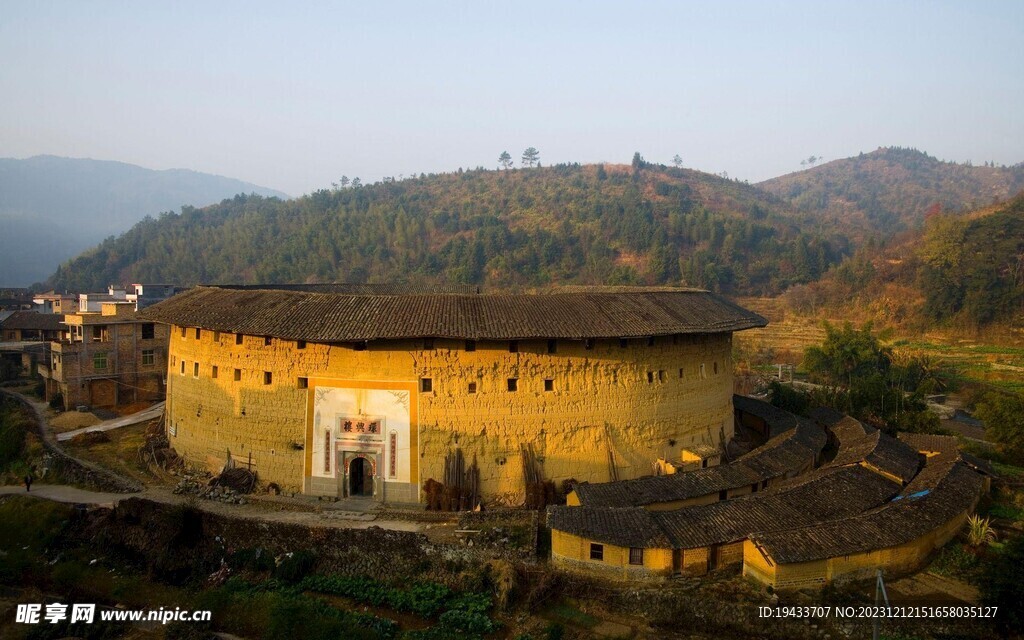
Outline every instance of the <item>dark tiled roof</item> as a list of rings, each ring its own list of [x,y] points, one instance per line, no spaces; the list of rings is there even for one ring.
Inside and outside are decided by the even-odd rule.
[[[797,419],[794,415],[767,402],[739,395],[734,395],[733,402],[735,410],[753,415],[765,421],[769,428],[770,437],[780,434],[795,427]]]
[[[958,439],[954,436],[900,432],[898,438],[920,452],[938,452],[937,456],[932,456],[930,460],[959,460],[977,472],[990,476],[994,476],[995,472],[990,462],[974,455],[960,450]]]
[[[246,291],[266,290],[353,295],[406,295],[429,294],[450,294],[473,295],[481,293],[481,288],[476,285],[442,285],[420,286],[402,283],[363,284],[342,283],[324,283],[320,284],[275,284],[241,285],[230,284],[213,286],[223,289]],[[147,286],[170,286],[168,285],[143,285]]]
[[[733,489],[792,474],[812,463],[826,444],[826,436],[820,428],[810,421],[794,418],[794,428],[769,440],[766,444],[727,464],[668,475],[648,477],[605,483],[579,483],[574,489],[582,505],[593,507],[615,507],[638,506],[685,500]]]
[[[569,533],[582,536],[594,541],[626,547],[657,548],[670,548],[671,544],[663,531],[655,522],[650,512],[644,509],[634,508],[599,508],[554,506],[548,508],[547,521],[549,527]]]
[[[851,467],[817,472],[799,484],[786,486],[782,489],[707,505],[664,512],[655,512],[655,517],[665,529],[677,548],[693,548],[742,540],[753,533],[786,529],[851,516],[879,506],[896,494],[900,488],[898,484],[862,467]]]
[[[814,472],[801,482],[783,488],[703,506],[689,507],[671,511],[650,511],[640,508],[549,507],[549,524],[552,528],[596,541],[626,547],[695,548],[741,540],[756,532],[774,531],[854,515],[878,506],[899,493],[900,485],[862,467],[848,467]]]
[[[767,325],[767,320],[707,291],[638,288],[624,293],[593,290],[539,294],[413,294],[395,295],[320,293],[299,291],[198,287],[145,309],[140,316],[153,321],[254,335],[262,335],[314,342],[356,342],[383,339],[430,337],[481,340],[502,340],[544,338],[576,339],[650,336],[675,334],[729,332]]]
[[[40,313],[33,311],[16,311],[9,316],[0,323],[3,329],[44,330],[58,331],[65,328],[62,324],[65,315],[59,314],[52,314]]]
[[[917,473],[921,463],[921,458],[916,449],[903,442],[875,430],[855,440],[843,440],[835,457],[827,466],[834,467],[865,462],[884,472],[900,478],[905,483],[910,481]]]
[[[960,462],[940,462],[927,464],[897,499],[869,512],[850,518],[782,531],[754,535],[751,539],[777,563],[791,563],[812,561],[894,547],[910,542],[939,527],[970,508],[980,496],[982,477]]]
[[[878,430],[848,416],[844,416],[840,420],[831,425],[829,429],[839,447],[842,448],[848,446],[851,442],[859,441],[865,436],[876,432]]]

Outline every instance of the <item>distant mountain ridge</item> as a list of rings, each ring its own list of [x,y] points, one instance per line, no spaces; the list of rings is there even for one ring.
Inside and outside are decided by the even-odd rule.
[[[24,159],[0,158],[0,286],[24,286],[44,279],[63,261],[96,244],[106,237],[123,233],[145,217],[180,209],[181,205],[205,206],[242,193],[254,193],[268,197],[289,198],[284,193],[235,179],[182,169],[154,170],[120,162],[41,155]]]
[[[876,235],[884,237],[902,231],[920,227],[928,211],[937,205],[946,212],[965,212],[1010,199],[1024,188],[1024,162],[1010,167],[978,166],[941,161],[915,149],[888,147],[760,182],[757,186],[791,203],[798,211],[815,215],[821,222],[833,225],[855,236]]]

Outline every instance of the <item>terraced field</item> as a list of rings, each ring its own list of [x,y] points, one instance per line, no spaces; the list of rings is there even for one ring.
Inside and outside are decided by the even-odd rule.
[[[947,332],[935,331],[924,334],[903,334],[896,328],[891,331],[890,346],[916,354],[929,356],[951,366],[956,372],[953,377],[965,381],[1024,394],[1024,331],[1003,329],[968,337]],[[737,347],[741,353],[752,356],[764,363],[799,363],[805,347],[821,343],[825,336],[821,318],[800,316],[788,310],[783,302],[774,298],[739,298],[737,303],[766,317],[769,321],[768,327],[740,332],[735,337]],[[834,324],[842,323],[844,318],[828,318]]]

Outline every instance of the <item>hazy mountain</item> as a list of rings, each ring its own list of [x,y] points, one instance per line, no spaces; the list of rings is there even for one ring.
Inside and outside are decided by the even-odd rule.
[[[25,159],[0,158],[0,285],[21,286],[45,279],[62,262],[109,236],[122,233],[147,216],[178,209],[183,205],[204,206],[241,193],[288,198],[286,194],[234,179],[180,169],[156,171],[125,163],[49,156],[38,156]]]
[[[757,185],[790,202],[799,211],[817,216],[824,223],[835,226],[855,235],[887,235],[920,226],[927,211],[937,204],[946,212],[967,211],[1009,199],[1024,188],[1024,163],[1010,167],[980,166],[944,162],[917,150],[891,147],[853,157],[834,161],[806,170],[771,179]]]
[[[471,170],[318,192],[289,202],[241,196],[206,208],[148,220],[63,266],[50,283],[74,289],[93,288],[109,281],[156,280],[186,284],[202,282],[420,281],[526,286],[554,283],[683,283],[728,292],[772,294],[794,283],[812,281],[850,251],[843,238],[812,233],[788,204],[750,185],[697,171],[649,165],[638,159],[633,165],[567,165],[511,171]]]

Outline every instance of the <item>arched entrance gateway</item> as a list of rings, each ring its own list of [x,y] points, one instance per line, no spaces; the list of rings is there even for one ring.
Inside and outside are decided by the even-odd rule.
[[[373,481],[373,466],[370,460],[364,457],[354,457],[349,464],[348,477],[348,495],[351,497],[372,497],[374,492]]]

